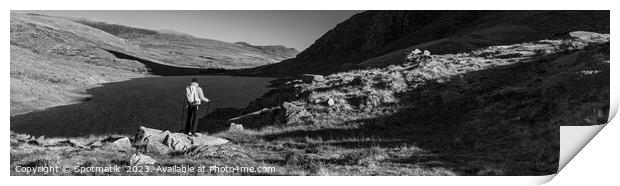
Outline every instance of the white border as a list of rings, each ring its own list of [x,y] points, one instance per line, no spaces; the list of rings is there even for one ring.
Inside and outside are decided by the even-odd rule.
[[[433,9],[459,9],[464,10],[487,9],[508,9],[535,10],[539,9],[554,10],[577,9],[581,10],[614,10],[618,7],[610,1],[591,0],[585,1],[568,0],[559,1],[522,0],[516,1],[482,1],[478,0],[456,1],[437,0],[429,1],[395,0],[367,1],[346,1],[324,0],[301,1],[283,0],[269,0],[251,1],[229,0],[217,2],[182,0],[166,1],[160,0],[140,1],[118,0],[89,1],[77,0],[45,0],[2,1],[5,11],[2,15],[5,27],[2,31],[4,35],[2,39],[4,44],[2,52],[4,62],[2,83],[4,87],[9,87],[9,62],[10,58],[8,42],[9,9],[116,9],[132,10],[137,9],[160,9],[165,10],[178,9],[285,9],[298,10],[305,9],[309,10],[320,9],[342,10],[361,9],[414,9],[418,10]],[[551,177],[542,178],[538,177],[276,177],[236,177],[232,179],[228,177],[147,177],[140,179],[133,177],[10,177],[8,185],[18,185],[26,183],[30,185],[69,184],[105,185],[116,184],[156,184],[161,185],[176,184],[184,184],[188,181],[192,184],[209,185],[213,184],[220,185],[309,185],[326,184],[369,185],[401,184],[406,185],[460,185],[464,184],[481,185],[517,185],[542,183]],[[590,144],[566,166],[550,185],[572,185],[577,183],[589,185],[593,182],[604,183],[608,185],[617,185],[618,181],[616,177],[619,153],[617,144],[610,141],[617,142],[620,135],[613,119],[611,125],[607,127],[593,140],[594,144]],[[5,143],[5,151],[0,157],[3,161],[4,167],[9,167],[8,143]],[[612,98],[616,111],[618,94],[616,86],[612,83]],[[2,136],[7,140],[9,131],[9,121],[8,117],[4,121],[4,132]],[[612,82],[617,82],[618,67],[612,63]],[[1,93],[4,100],[9,100],[10,90],[7,89]],[[9,106],[4,106],[1,113],[9,117]],[[3,176],[9,176],[9,169],[1,169]],[[614,28],[612,16],[612,33]],[[615,59],[613,52],[611,59]],[[612,11],[612,15],[617,14]]]

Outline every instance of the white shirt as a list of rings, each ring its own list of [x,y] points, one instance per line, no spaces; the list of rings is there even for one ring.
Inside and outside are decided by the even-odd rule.
[[[187,101],[193,105],[200,105],[201,103],[201,101],[209,102],[209,98],[208,100],[204,95],[201,87],[199,87],[199,84],[195,82],[193,82],[190,84],[191,85],[186,87],[186,93]]]

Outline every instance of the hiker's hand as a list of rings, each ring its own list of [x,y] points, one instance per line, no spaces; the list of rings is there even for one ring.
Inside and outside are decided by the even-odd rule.
[[[210,100],[208,99],[206,99],[206,102],[210,102]]]

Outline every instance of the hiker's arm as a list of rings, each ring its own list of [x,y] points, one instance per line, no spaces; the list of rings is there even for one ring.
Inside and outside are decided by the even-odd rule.
[[[202,101],[209,102],[211,101],[205,97],[203,92],[201,87],[200,89],[199,87],[198,91],[199,97]]]

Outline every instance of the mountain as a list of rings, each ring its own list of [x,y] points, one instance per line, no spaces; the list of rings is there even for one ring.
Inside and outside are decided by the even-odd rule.
[[[248,75],[293,75],[303,73],[327,74],[348,69],[401,63],[405,52],[412,48],[426,49],[435,54],[441,54],[465,52],[488,46],[512,44],[545,39],[553,39],[566,37],[570,31],[582,30],[603,33],[609,33],[609,11],[366,11],[353,16],[326,33],[307,49],[303,51],[294,58],[275,64],[263,66],[239,72]]]
[[[130,43],[125,40],[91,27],[74,22],[62,19],[36,15],[11,14],[10,23],[10,98],[11,115],[75,101],[82,98],[85,89],[101,83],[124,80],[131,78],[145,76],[148,70],[145,65],[137,61],[118,58],[108,51],[116,51],[130,54],[139,53],[139,47]]]
[[[272,55],[276,56],[280,56],[283,60],[291,58],[293,58],[300,52],[293,48],[289,48],[282,45],[266,45],[264,46],[252,45],[246,42],[235,42],[235,44],[236,44],[257,49],[266,53],[272,54]]]
[[[205,68],[222,68],[229,69],[250,68],[262,65],[276,63],[294,56],[283,46],[247,46],[215,40],[195,37],[190,35],[168,30],[152,30],[132,27],[121,25],[89,20],[79,19],[75,21],[104,31],[137,45],[141,48],[144,55],[157,59],[166,63],[188,67]]]

